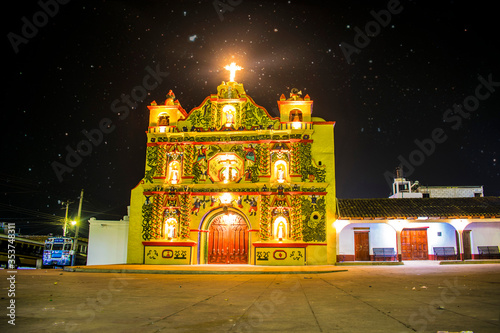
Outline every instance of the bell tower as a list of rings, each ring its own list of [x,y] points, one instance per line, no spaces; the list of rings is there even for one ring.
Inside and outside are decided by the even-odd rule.
[[[171,132],[177,125],[179,119],[187,117],[187,113],[181,106],[179,102],[175,97],[175,96],[171,89],[166,96],[167,97],[163,105],[159,105],[154,101],[147,107],[150,111],[149,122],[149,133],[160,133]]]
[[[287,99],[284,94],[282,94],[278,103],[280,115],[280,120],[282,129],[287,129],[291,128],[296,129],[302,129],[309,128],[312,121],[312,114],[313,102],[307,94],[304,98],[300,97],[303,93],[296,88],[293,88],[290,93],[290,97]]]

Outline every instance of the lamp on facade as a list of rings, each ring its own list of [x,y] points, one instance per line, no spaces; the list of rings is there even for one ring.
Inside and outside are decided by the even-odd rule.
[[[386,223],[388,224],[394,228],[397,232],[401,232],[404,228],[408,226],[409,222],[406,220],[391,220]]]
[[[226,205],[227,205],[231,204],[232,200],[232,195],[229,193],[225,192],[220,196],[220,200],[221,204]]]
[[[344,227],[350,224],[350,222],[349,220],[345,220],[337,219],[336,221],[332,223],[332,224],[335,229],[338,235],[340,233]]]
[[[467,219],[453,219],[450,223],[455,229],[461,233],[467,226],[471,222]]]

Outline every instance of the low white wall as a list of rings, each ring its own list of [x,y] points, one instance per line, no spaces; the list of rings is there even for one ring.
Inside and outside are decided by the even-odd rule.
[[[128,217],[125,217],[124,220],[115,221],[103,220],[96,220],[94,217],[89,220],[89,237],[87,265],[120,264],[127,263],[127,255],[128,233],[129,224]]]

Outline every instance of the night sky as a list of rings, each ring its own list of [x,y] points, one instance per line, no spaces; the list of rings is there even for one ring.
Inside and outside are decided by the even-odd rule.
[[[9,2],[4,5],[4,105],[2,115],[2,144],[0,221],[16,221],[22,233],[59,233],[60,223],[55,220],[64,216],[61,202],[71,199],[70,215],[76,215],[80,190],[84,189],[83,218],[118,219],[126,215],[131,190],[142,178],[144,173],[149,104],[154,100],[162,103],[171,88],[186,112],[197,106],[229,75],[223,67],[233,61],[245,69],[236,73],[236,81],[243,83],[247,93],[273,116],[278,116],[277,101],[282,93],[288,96],[291,88],[297,88],[314,100],[313,115],[335,123],[337,197],[342,198],[388,197],[391,189],[385,177],[404,160],[410,164],[404,168],[407,177],[424,185],[484,185],[485,196],[500,196],[499,158],[500,54],[497,10],[487,1],[462,2],[384,1],[187,1],[72,1],[54,6],[55,0],[41,0],[48,4],[45,11],[37,1]],[[65,163],[68,147],[73,149],[107,117],[113,127],[95,139],[96,144],[59,179],[53,169],[53,162]],[[158,72],[158,85],[147,92],[126,115],[114,113],[113,102],[135,92],[150,71]]]

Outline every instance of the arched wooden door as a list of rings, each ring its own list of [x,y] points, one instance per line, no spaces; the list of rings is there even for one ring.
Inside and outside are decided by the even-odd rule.
[[[214,218],[209,228],[208,239],[208,264],[248,264],[248,228],[243,218],[238,215],[232,214],[222,214]]]

